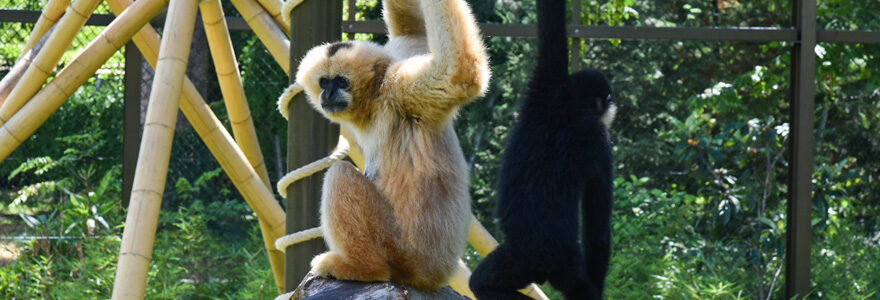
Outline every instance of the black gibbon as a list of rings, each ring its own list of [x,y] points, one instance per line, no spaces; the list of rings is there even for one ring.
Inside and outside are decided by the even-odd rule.
[[[519,118],[503,158],[498,189],[499,195],[497,213],[506,241],[486,257],[472,274],[469,285],[478,299],[530,299],[516,291],[531,282],[549,282],[569,299],[600,299],[610,258],[610,222],[612,194],[612,157],[608,129],[614,113],[609,84],[601,72],[590,70],[568,75],[567,40],[565,25],[565,0],[538,0],[538,58],[527,96],[523,100]],[[583,211],[582,247],[578,244],[579,202]]]
[[[431,291],[446,285],[463,253],[471,216],[468,171],[452,122],[459,107],[484,94],[490,77],[487,55],[474,18],[465,0],[383,0],[384,16],[389,32],[389,41],[383,46],[368,42],[344,42],[322,45],[310,50],[300,64],[296,77],[314,108],[353,133],[365,156],[365,176],[348,162],[337,162],[325,173],[321,209],[321,226],[329,251],[312,259],[313,271],[322,276],[331,275],[340,279],[364,281],[392,281]]]

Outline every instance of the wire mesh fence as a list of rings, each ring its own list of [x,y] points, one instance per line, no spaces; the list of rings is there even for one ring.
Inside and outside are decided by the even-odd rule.
[[[285,170],[283,162],[287,144],[282,142],[286,129],[286,122],[275,109],[275,98],[287,85],[287,77],[252,31],[232,31],[230,35],[239,63],[242,79],[266,165],[272,182],[277,181]],[[226,176],[216,176],[222,172],[219,164],[213,157],[199,136],[181,113],[178,117],[163,205],[166,209],[178,205],[182,198],[207,200],[223,198],[242,198]],[[223,96],[219,87],[209,48],[202,30],[197,27],[187,69],[188,77],[230,133],[231,128],[223,101]],[[141,97],[141,121],[145,113],[152,82],[153,70],[145,61],[142,66]],[[207,186],[206,180],[210,180]]]
[[[0,189],[14,189],[46,178],[34,173],[18,172],[12,176],[13,170],[19,168],[21,164],[36,157],[63,157],[66,147],[75,142],[63,137],[89,135],[87,123],[96,119],[107,119],[104,130],[97,132],[108,146],[116,142],[121,142],[121,132],[114,129],[121,129],[122,123],[121,115],[124,72],[124,58],[121,53],[116,53],[79,89],[72,95],[67,104],[60,109],[39,129],[9,157],[0,166],[0,174],[6,174],[0,180]],[[0,37],[4,42],[0,49],[0,75],[5,76],[18,58],[33,27],[33,23],[15,23],[5,22],[0,24]],[[56,70],[62,69],[103,30],[103,26],[90,26],[86,25],[74,38],[68,51],[62,56]],[[101,164],[121,163],[121,153],[110,151],[99,151],[92,155],[81,157],[82,163],[97,162]],[[94,111],[89,107],[99,107],[101,111]]]
[[[120,49],[31,137],[0,165],[0,191],[11,199],[23,199],[25,191],[60,178],[62,172],[51,166],[42,166],[46,170],[36,171],[40,166],[33,166],[39,158],[63,165],[68,169],[91,168],[105,170],[122,168],[123,108],[125,85],[125,57]],[[237,56],[243,82],[265,161],[272,182],[276,181],[284,171],[286,121],[276,112],[275,99],[287,84],[288,78],[253,32],[245,29],[230,32],[234,50]],[[200,200],[207,201],[242,199],[240,195],[183,114],[179,113],[163,203],[164,209],[173,209],[184,201]],[[198,23],[187,70],[188,77],[230,133],[231,129],[202,25]],[[0,76],[5,77],[18,58],[34,25],[35,18],[27,22],[0,22],[0,40],[4,41],[0,47]],[[57,71],[72,61],[105,27],[101,26],[84,26],[58,64]],[[143,125],[152,84],[153,68],[142,59],[140,84],[140,120],[129,120]],[[9,9],[38,9],[46,3],[11,2],[0,1],[0,6]],[[227,16],[239,15],[227,2],[223,2]],[[105,7],[99,7],[96,13],[109,12]],[[74,158],[73,152],[89,152]]]

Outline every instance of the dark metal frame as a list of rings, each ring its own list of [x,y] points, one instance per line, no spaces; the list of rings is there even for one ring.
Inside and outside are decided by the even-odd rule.
[[[5,9],[0,9],[0,23],[36,23],[42,12],[35,10]],[[89,17],[85,24],[95,26],[107,26],[115,19],[115,15],[109,14],[94,14]],[[251,29],[245,20],[240,17],[226,17],[227,25],[230,31],[250,31]],[[162,27],[165,20],[165,10],[149,22],[153,27]],[[197,28],[203,28],[203,23],[199,15],[196,25]]]
[[[720,27],[652,27],[569,25],[569,37],[576,39],[606,39],[680,41],[724,41],[769,42],[777,41],[794,42],[800,42],[798,29],[792,28],[771,28],[749,27],[730,28]],[[817,30],[817,42],[846,43],[880,44],[880,31],[861,31]],[[484,36],[494,36],[532,38],[536,37],[536,26],[524,24],[480,24],[481,32]],[[381,34],[385,33],[384,23],[380,21],[355,21],[345,20],[343,24],[343,33],[370,33]]]
[[[136,168],[136,164],[139,152],[142,128],[141,123],[141,114],[142,66],[144,58],[133,42],[128,42],[125,47],[124,84],[124,107],[123,130],[123,196],[122,200],[123,206],[127,208],[131,193]]]

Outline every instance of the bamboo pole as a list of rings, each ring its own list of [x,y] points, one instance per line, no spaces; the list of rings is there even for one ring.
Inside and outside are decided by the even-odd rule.
[[[181,109],[246,201],[255,212],[259,220],[266,250],[275,273],[276,287],[280,293],[283,280],[283,253],[274,247],[274,241],[285,234],[285,216],[284,211],[276,200],[272,190],[266,186],[249,164],[244,154],[238,147],[232,138],[198,93],[197,88],[187,79],[185,83],[184,96],[181,103]]]
[[[290,74],[290,42],[285,34],[271,17],[258,3],[253,0],[231,0],[233,4],[242,16],[254,31],[276,61],[286,73]]]
[[[37,93],[54,70],[64,53],[96,7],[101,0],[78,0],[69,7],[66,12],[50,35],[43,48],[37,55],[10,93],[0,111],[0,127],[6,122],[26,103]]]
[[[10,93],[20,80],[30,64],[31,64],[45,44],[49,40],[49,35],[44,35],[31,49],[22,54],[13,66],[0,82],[0,107],[1,109]],[[50,33],[55,28],[53,27],[49,29]]]
[[[462,295],[467,297],[471,299],[477,299],[469,287],[469,278],[472,272],[470,270],[464,263],[461,259],[460,261],[459,259],[457,268],[455,272],[451,278],[449,284],[452,289],[456,291]]]
[[[278,0],[257,0],[261,6],[275,21],[285,33],[289,36],[291,31],[290,30],[290,25],[287,21],[286,23],[281,16],[282,1]]]
[[[200,5],[205,30],[224,100],[229,116],[236,142],[244,153],[253,168],[257,173],[265,185],[271,189],[271,185],[260,147],[242,83],[237,62],[220,2],[219,0],[204,0]],[[284,268],[282,255],[270,256],[270,262],[276,282],[283,282]],[[274,240],[267,230],[261,230],[266,249],[274,249]],[[269,228],[264,220],[259,219],[261,228]]]
[[[228,113],[233,132],[237,143],[253,167],[267,186],[271,187],[261,150],[242,83],[237,62],[223,11],[219,0],[205,0],[200,3],[200,7],[206,35],[211,52],[221,90]]]
[[[348,140],[350,145],[349,157],[355,164],[360,170],[365,170],[365,158],[362,149],[358,145],[354,136],[346,127],[340,126],[340,134]]]
[[[135,3],[130,10],[120,15],[70,63],[57,74],[54,80],[50,81],[45,88],[38,92],[25,106],[0,128],[0,161],[4,160],[25,140],[37,130],[49,117],[56,110],[114,53],[126,43],[134,33],[151,19],[166,5],[168,0],[147,0]]]
[[[194,29],[197,10],[197,2],[190,0],[171,0],[169,10],[150,96],[129,207],[124,230],[114,284],[112,299],[144,299],[149,269],[167,175],[181,92],[189,55]]]
[[[482,257],[485,257],[497,248],[499,244],[483,226],[479,222],[476,218],[472,216],[470,229],[468,233],[468,241],[477,251]],[[525,288],[518,291],[534,299],[545,300],[549,298],[540,290],[536,284],[533,283]]]
[[[66,7],[70,4],[70,0],[50,0],[44,10],[42,11],[40,16],[29,36],[25,46],[22,51],[22,53],[26,53],[33,48],[56,23],[64,13]]]
[[[265,244],[270,261],[273,265],[273,272],[280,269],[274,265],[280,266],[283,262],[283,253],[274,248],[273,242],[285,234],[285,215],[283,210],[276,200],[272,190],[265,186],[248,162],[245,156],[220,121],[216,117],[202,98],[195,87],[189,79],[185,79],[183,94],[180,105],[183,112],[244,198],[255,212],[260,222]],[[159,42],[159,37],[155,30],[150,25],[146,25],[132,40],[150,64],[155,67]],[[108,0],[109,7],[117,14],[123,13],[132,2],[128,0]],[[276,286],[280,293],[283,283],[283,274],[275,274]]]

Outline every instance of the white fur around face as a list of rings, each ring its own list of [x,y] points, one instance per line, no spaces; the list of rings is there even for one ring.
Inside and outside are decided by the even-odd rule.
[[[617,108],[615,104],[611,103],[607,110],[605,112],[601,117],[601,122],[605,124],[606,127],[610,128],[612,124],[616,114]]]

